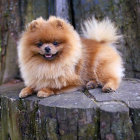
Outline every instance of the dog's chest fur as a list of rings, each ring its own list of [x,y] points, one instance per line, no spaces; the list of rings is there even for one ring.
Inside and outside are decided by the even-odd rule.
[[[35,89],[36,90],[40,90],[42,88],[46,87],[50,88],[54,88],[59,89],[66,86],[73,81],[78,80],[79,78],[79,77],[75,72],[75,67],[65,64],[66,65],[61,64],[49,65],[46,64],[32,65],[32,68],[30,63],[29,63],[25,65],[21,69],[23,75],[22,75],[25,81],[25,83],[26,85],[31,87]]]

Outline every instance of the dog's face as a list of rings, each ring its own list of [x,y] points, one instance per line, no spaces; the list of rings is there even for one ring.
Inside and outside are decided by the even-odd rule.
[[[44,59],[48,61],[50,61],[61,58],[65,57],[66,54],[67,56],[72,49],[73,48],[71,48],[74,37],[71,31],[74,29],[68,24],[66,22],[55,17],[52,17],[47,20],[47,21],[41,18],[37,18],[39,19],[33,21],[28,25],[26,30],[23,36],[24,38],[25,46],[28,52],[29,51],[30,51],[32,56],[39,56]]]

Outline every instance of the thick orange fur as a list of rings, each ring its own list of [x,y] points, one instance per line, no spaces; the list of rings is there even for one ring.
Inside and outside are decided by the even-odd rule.
[[[122,67],[122,62],[120,57],[118,53],[115,49],[111,47],[108,40],[97,40],[93,38],[86,39],[84,38],[80,38],[76,31],[75,31],[71,25],[62,19],[54,17],[50,17],[47,21],[41,18],[39,18],[31,22],[27,27],[26,31],[23,33],[19,42],[18,49],[19,65],[21,72],[22,76],[27,87],[21,91],[19,97],[25,97],[34,92],[32,91],[37,91],[37,97],[47,97],[54,94],[58,94],[64,92],[77,89],[82,86],[87,84],[89,85],[94,83],[103,85],[102,91],[107,92],[110,90],[116,90],[118,87],[122,77],[118,72]],[[43,57],[45,54],[44,50],[46,45],[51,48],[51,53],[56,55],[54,59],[50,60],[47,60]],[[43,44],[40,48],[35,45],[41,40]],[[58,41],[59,44],[56,48],[53,44],[54,41]],[[97,85],[93,86],[97,88]]]
[[[85,47],[84,59],[85,63],[83,76],[86,71],[86,75],[81,79],[87,79],[87,81],[94,79],[96,82],[97,83],[103,86],[103,91],[106,92],[109,90],[113,90],[115,91],[118,87],[121,80],[121,78],[117,72],[117,68],[121,63],[121,59],[117,52],[106,44],[102,43],[87,39],[82,39],[83,46]]]

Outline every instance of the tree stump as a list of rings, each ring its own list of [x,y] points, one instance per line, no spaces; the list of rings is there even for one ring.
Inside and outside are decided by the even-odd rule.
[[[51,96],[47,98],[39,98],[35,95],[23,99],[19,99],[18,95],[20,91],[24,86],[23,83],[11,84],[5,84],[0,87],[0,105],[1,103],[0,112],[1,115],[0,120],[0,140],[139,140],[140,138],[140,80],[134,79],[125,79],[121,84],[120,88],[116,92],[110,93],[102,93],[100,88],[84,91],[86,92],[77,91],[54,96]]]

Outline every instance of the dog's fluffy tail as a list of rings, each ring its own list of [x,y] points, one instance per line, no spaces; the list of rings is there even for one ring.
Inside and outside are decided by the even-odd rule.
[[[118,36],[117,29],[113,23],[107,18],[99,22],[100,21],[97,21],[93,16],[92,18],[84,22],[82,26],[82,33],[85,38],[92,39],[97,41],[99,42],[112,44],[110,43],[116,43],[117,41],[121,36],[119,34]]]

